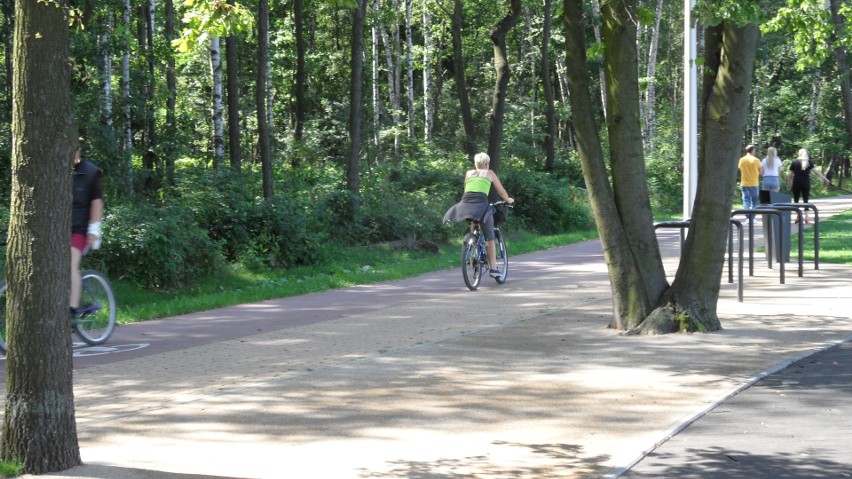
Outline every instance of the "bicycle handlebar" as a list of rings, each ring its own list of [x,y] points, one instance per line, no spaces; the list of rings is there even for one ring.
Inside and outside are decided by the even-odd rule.
[[[510,203],[506,203],[505,201],[501,200],[490,204],[494,207],[504,206],[510,208],[514,208],[516,202]]]

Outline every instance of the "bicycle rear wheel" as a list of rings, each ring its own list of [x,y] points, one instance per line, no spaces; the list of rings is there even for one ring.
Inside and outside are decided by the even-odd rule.
[[[467,287],[471,290],[476,290],[480,284],[482,271],[478,256],[478,236],[469,232],[464,238],[461,250],[461,263],[464,281]]]
[[[105,343],[112,333],[116,323],[116,304],[113,291],[106,277],[99,272],[92,270],[82,272],[82,291],[80,305],[74,326],[79,336],[89,345],[97,345]]]
[[[495,228],[495,241],[497,265],[503,274],[495,278],[496,282],[499,284],[505,283],[508,275],[509,264],[508,259],[508,253],[505,240],[499,229]]]
[[[6,332],[7,314],[5,293],[6,295],[7,284],[4,279],[0,284],[0,352],[4,353],[7,351],[6,336]]]

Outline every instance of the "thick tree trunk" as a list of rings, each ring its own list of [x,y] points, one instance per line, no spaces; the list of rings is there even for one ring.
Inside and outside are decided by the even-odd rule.
[[[258,57],[256,87],[256,102],[258,129],[258,139],[261,161],[263,195],[265,199],[273,198],[273,183],[271,149],[271,142],[269,128],[269,119],[267,113],[267,88],[269,57],[269,5],[268,0],[260,0],[258,14]]]
[[[455,0],[452,21],[453,65],[457,96],[458,96],[465,135],[464,147],[471,163],[477,151],[475,139],[475,127],[465,79],[465,68],[462,44],[463,12],[463,7],[462,0]]]
[[[352,12],[352,32],[351,49],[350,110],[349,127],[350,145],[346,165],[346,182],[347,190],[351,193],[353,217],[358,210],[359,205],[360,185],[361,127],[363,113],[362,97],[363,93],[363,58],[364,36],[364,21],[366,10],[366,0],[356,0],[357,6]]]
[[[546,131],[544,140],[545,152],[545,171],[552,171],[554,166],[555,156],[555,140],[557,132],[554,95],[552,86],[551,69],[551,60],[549,50],[549,46],[551,33],[552,17],[551,0],[545,0],[544,7],[545,11],[542,35],[541,54],[541,60],[542,64],[541,73],[543,87],[545,98]]]
[[[488,153],[490,157],[490,168],[499,171],[506,97],[510,75],[510,69],[507,56],[506,45],[506,37],[508,33],[520,20],[521,8],[521,0],[512,0],[509,13],[491,30],[490,37],[493,44],[494,56],[494,67],[496,74],[492,103],[492,110],[489,121],[489,136]]]
[[[732,160],[741,154],[743,135],[746,124],[755,58],[759,37],[759,28],[753,24],[741,27],[726,22],[708,29],[706,38],[704,91],[701,110],[703,115],[698,159],[699,177],[694,210],[687,238],[676,275],[671,287],[660,301],[660,305],[636,331],[647,333],[665,333],[678,330],[699,331],[714,331],[722,328],[716,310],[718,299],[737,172],[736,162]]]
[[[231,169],[239,173],[241,169],[242,157],[241,146],[240,110],[239,103],[240,98],[239,85],[239,77],[240,73],[238,51],[239,39],[235,36],[227,36],[226,41],[227,90],[228,132],[229,156]]]
[[[591,91],[587,74],[588,69],[583,26],[583,9],[582,0],[564,0],[563,17],[565,23],[567,76],[570,98],[583,172],[598,231],[603,247],[613,293],[613,318],[610,326],[619,329],[631,328],[640,323],[650,310],[649,299],[652,295],[646,287],[645,280],[651,280],[654,285],[660,281],[651,274],[659,274],[655,272],[641,271],[631,244],[648,238],[630,238],[616,202],[616,195],[610,184],[594,113]],[[626,170],[627,165],[619,166],[619,170]],[[651,245],[645,245],[645,250],[651,250]],[[642,231],[637,225],[632,225],[638,231]],[[622,65],[614,62],[613,67]],[[634,109],[638,111],[638,102]],[[644,175],[639,181],[645,181]]]
[[[605,46],[605,68],[607,72],[607,124],[609,139],[613,187],[620,218],[625,230],[631,251],[631,255],[641,277],[645,314],[649,313],[656,304],[660,296],[668,286],[655,232],[647,182],[640,118],[636,31],[635,21],[636,13],[634,0],[627,0],[620,2],[606,2],[602,10],[603,20],[603,35]],[[613,328],[626,326],[614,323]]]
[[[72,159],[76,142],[70,85],[68,24],[65,9],[37,0],[16,0],[15,15],[12,132],[12,187],[6,270],[8,288],[5,296],[7,317],[6,393],[0,459],[23,464],[23,472],[38,474],[64,470],[81,464],[76,430],[72,376],[72,349],[67,320],[70,284],[70,264],[69,245]]]
[[[211,37],[209,41],[210,64],[212,79],[211,115],[213,128],[213,167],[217,169],[221,166],[224,158],[224,133],[223,80],[221,54],[221,43],[219,37]]]

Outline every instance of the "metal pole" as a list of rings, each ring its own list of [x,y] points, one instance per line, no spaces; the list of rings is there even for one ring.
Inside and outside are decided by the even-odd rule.
[[[697,73],[696,59],[697,51],[697,37],[691,14],[697,0],[684,0],[684,104],[683,127],[683,150],[684,172],[683,214],[685,220],[691,218],[697,189],[697,176],[698,172],[697,163]]]

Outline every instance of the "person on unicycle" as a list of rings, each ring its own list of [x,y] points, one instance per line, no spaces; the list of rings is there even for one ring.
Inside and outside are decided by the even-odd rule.
[[[70,314],[75,316],[80,305],[81,287],[80,265],[82,257],[88,249],[99,249],[101,241],[101,221],[103,216],[104,202],[100,167],[82,158],[82,148],[78,147],[75,154],[74,163],[72,203],[71,258],[71,281]]]

